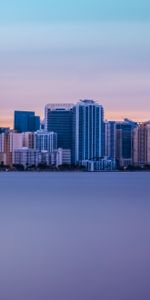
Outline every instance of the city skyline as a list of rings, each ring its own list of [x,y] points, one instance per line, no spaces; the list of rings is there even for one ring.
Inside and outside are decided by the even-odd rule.
[[[119,0],[97,1],[81,1],[71,2],[67,0],[54,2],[50,0],[40,1],[33,0],[24,2],[7,0],[1,4],[0,19],[0,35],[1,43],[0,50],[1,54],[0,71],[0,126],[11,125],[15,108],[22,110],[35,110],[37,114],[42,116],[43,112],[42,107],[49,102],[71,102],[75,102],[79,99],[86,98],[97,99],[106,108],[106,118],[119,120],[127,117],[141,121],[149,119],[148,114],[150,110],[149,98],[150,92],[150,61],[149,57],[150,49],[149,31],[150,27],[150,2],[146,0],[142,1],[129,0],[122,4]]]
[[[40,116],[41,121],[44,120],[45,114],[45,106],[48,105],[53,105],[58,103],[63,105],[65,103],[69,105],[70,104],[75,105],[80,99],[76,100],[78,101],[71,102],[63,101],[49,102],[49,104],[44,105],[43,109],[39,110],[36,110],[32,105],[32,109],[29,109],[30,106],[21,106],[21,108],[14,108],[14,109],[10,114],[8,118],[7,114],[3,116],[3,113],[1,109],[0,110],[0,127],[8,127],[13,128],[14,124],[14,113],[16,110],[21,111],[33,111],[38,115]],[[105,108],[104,118],[105,120],[116,121],[121,121],[127,118],[128,119],[132,119],[133,121],[140,122],[145,122],[150,120],[149,113],[149,111],[148,111],[144,114],[143,110],[137,113],[137,112],[126,111],[124,114],[123,110],[121,113],[121,111],[117,113],[112,111],[106,110],[106,106]],[[103,106],[104,106],[102,102],[96,100],[97,103]]]
[[[23,170],[41,168],[49,168],[49,170],[60,170],[60,165],[63,168],[85,168],[89,171],[116,170],[116,169],[131,170],[135,169],[146,170],[150,168],[150,121],[137,123],[132,120],[126,119],[120,122],[116,121],[104,120],[104,107],[96,101],[89,99],[82,99],[75,104],[61,103],[54,103],[45,105],[45,120],[40,124],[40,117],[36,115],[34,111],[14,111],[14,125],[13,130],[4,127],[0,128],[0,166],[2,170],[7,170],[7,165],[12,171],[14,167],[16,170],[22,168]]]

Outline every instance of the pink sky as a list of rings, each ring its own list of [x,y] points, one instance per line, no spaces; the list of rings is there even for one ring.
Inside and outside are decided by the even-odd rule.
[[[150,22],[120,22],[118,27],[118,22],[66,23],[53,23],[38,25],[33,24],[7,25],[0,26],[0,38],[1,42],[0,51],[1,58],[0,65],[0,126],[13,126],[13,110],[33,110],[43,118],[44,107],[47,103],[60,102],[70,102],[76,103],[79,99],[90,98],[98,101],[104,106],[105,112],[105,117],[109,119],[122,119],[125,117],[141,121],[150,119],[150,59],[149,55],[150,51],[150,41],[149,36],[150,26]]]

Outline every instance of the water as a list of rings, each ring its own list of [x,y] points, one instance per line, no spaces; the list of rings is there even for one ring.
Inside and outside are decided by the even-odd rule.
[[[150,173],[98,173],[94,174],[84,173],[0,173],[0,299],[5,300],[142,300],[150,300]]]

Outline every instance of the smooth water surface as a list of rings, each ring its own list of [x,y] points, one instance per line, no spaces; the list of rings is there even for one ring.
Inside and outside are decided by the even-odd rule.
[[[150,300],[150,173],[20,173],[0,173],[0,299],[5,300]]]

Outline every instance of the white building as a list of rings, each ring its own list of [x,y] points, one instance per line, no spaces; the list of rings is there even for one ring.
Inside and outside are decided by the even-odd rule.
[[[23,147],[24,148],[14,150],[13,160],[13,164],[19,165],[23,165],[24,167],[31,166],[33,165],[38,166],[39,163],[41,163],[41,155],[40,151]]]
[[[96,161],[91,160],[85,161],[82,162],[82,165],[86,167],[88,171],[92,172],[105,171],[111,171],[116,170],[116,161],[114,160],[109,159],[106,157],[104,158]]]
[[[43,131],[42,130],[34,133],[34,148],[35,150],[44,151],[48,151],[50,153],[57,149],[57,133],[53,132]]]
[[[98,103],[92,100],[82,100],[76,104],[73,109],[73,143],[74,141],[73,150],[73,161],[77,164],[83,161],[88,160],[93,160],[100,157],[104,156],[104,142],[105,144],[104,136],[105,132],[104,127],[104,120],[103,122],[104,112],[103,107]]]
[[[71,150],[69,149],[64,149],[60,148],[55,151],[51,153],[50,157],[51,157],[50,161],[51,165],[56,165],[57,167],[61,165],[67,165],[65,164],[70,165],[71,163]]]

